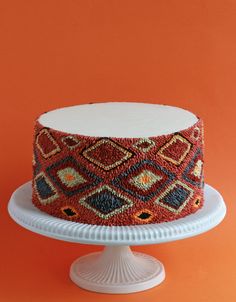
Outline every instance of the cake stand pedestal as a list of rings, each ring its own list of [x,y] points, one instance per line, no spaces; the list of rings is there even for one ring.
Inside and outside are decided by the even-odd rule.
[[[160,284],[165,278],[165,272],[163,264],[153,257],[142,253],[132,252],[129,246],[136,245],[155,244],[182,239],[198,235],[213,228],[222,221],[226,213],[226,206],[220,193],[210,186],[206,184],[204,190],[205,202],[204,206],[195,213],[188,216],[171,222],[167,222],[156,224],[152,224],[129,226],[102,226],[82,224],[64,220],[49,215],[39,210],[32,204],[31,197],[31,181],[19,187],[12,195],[8,205],[8,211],[13,220],[26,229],[45,236],[65,241],[88,244],[105,245],[105,249],[101,252],[91,253],[81,257],[74,261],[70,268],[70,277],[72,281],[82,288],[92,291],[106,293],[131,293],[146,290]]]

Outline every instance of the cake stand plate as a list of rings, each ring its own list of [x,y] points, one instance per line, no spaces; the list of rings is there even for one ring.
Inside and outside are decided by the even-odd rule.
[[[219,192],[209,185],[205,184],[204,193],[205,201],[204,206],[195,213],[174,221],[155,224],[151,224],[128,226],[98,226],[72,222],[51,216],[41,211],[32,204],[31,197],[31,180],[17,189],[12,195],[8,205],[8,211],[13,220],[26,229],[45,236],[65,241],[88,244],[105,245],[105,249],[101,252],[91,253],[79,258],[72,263],[70,270],[70,277],[72,281],[82,288],[92,291],[107,293],[131,293],[149,289],[161,283],[165,278],[165,272],[163,264],[154,257],[141,253],[131,251],[129,245],[136,245],[155,244],[187,238],[203,233],[213,228],[222,221],[226,213],[226,207],[222,197]]]

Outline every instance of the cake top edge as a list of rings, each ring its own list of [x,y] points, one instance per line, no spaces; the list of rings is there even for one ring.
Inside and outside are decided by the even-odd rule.
[[[202,121],[200,117],[185,109],[169,105],[153,103],[129,102],[99,102],[94,103],[88,103],[58,108],[39,114],[35,121],[42,127],[49,128],[62,133],[77,135],[84,137],[92,137],[97,138],[101,137],[120,138],[139,138],[148,137],[148,138],[171,134],[191,128],[196,124]]]

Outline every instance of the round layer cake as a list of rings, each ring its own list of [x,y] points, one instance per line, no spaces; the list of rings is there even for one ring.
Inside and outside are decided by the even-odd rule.
[[[36,207],[52,216],[81,223],[90,224],[115,226],[145,224],[166,222],[178,219],[195,212],[203,206],[204,200],[203,151],[204,147],[203,128],[203,122],[198,116],[181,108],[158,104],[127,102],[107,102],[105,103],[93,103],[61,108],[43,113],[36,119],[34,128],[33,159],[32,202]]]

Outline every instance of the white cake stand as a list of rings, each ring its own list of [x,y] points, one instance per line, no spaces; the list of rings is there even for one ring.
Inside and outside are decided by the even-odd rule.
[[[205,203],[203,207],[195,213],[183,218],[170,222],[163,223],[131,226],[102,226],[82,224],[68,221],[51,216],[37,209],[31,202],[31,182],[28,182],[17,189],[12,195],[8,207],[9,214],[18,224],[31,231],[49,237],[65,241],[88,244],[105,245],[104,251],[89,254],[81,257],[74,261],[70,269],[70,277],[72,281],[82,288],[92,291],[106,293],[131,293],[146,290],[159,284],[165,279],[165,272],[163,264],[155,258],[145,254],[131,251],[129,245],[137,245],[154,244],[182,239],[198,235],[213,228],[222,221],[226,213],[226,207],[222,197],[215,189],[208,185],[205,185]]]

